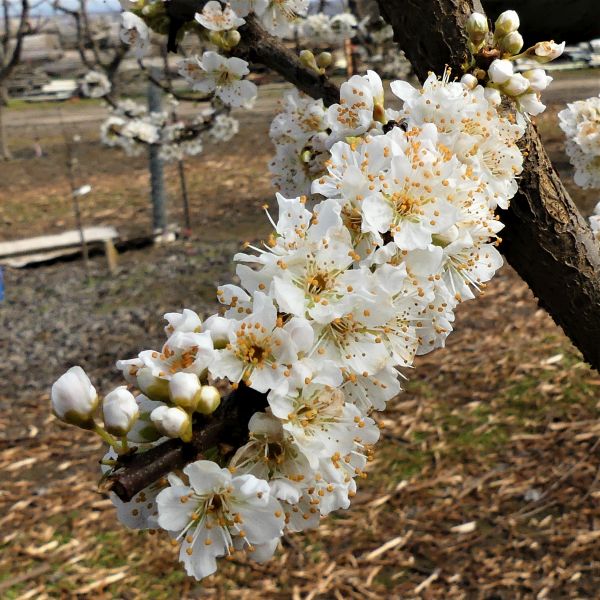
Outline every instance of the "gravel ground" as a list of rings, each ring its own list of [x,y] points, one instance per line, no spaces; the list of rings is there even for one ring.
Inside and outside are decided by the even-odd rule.
[[[136,355],[141,349],[158,346],[162,341],[163,313],[189,306],[204,314],[215,309],[215,286],[232,279],[231,256],[240,247],[237,241],[203,243],[197,240],[121,254],[117,275],[108,275],[103,255],[91,259],[90,280],[87,284],[81,260],[30,269],[6,269],[5,274],[6,297],[0,308],[0,347],[8,349],[0,367],[0,399],[17,400],[50,388],[52,381],[72,364],[83,364],[101,388],[118,381],[118,372],[109,368],[118,359]]]

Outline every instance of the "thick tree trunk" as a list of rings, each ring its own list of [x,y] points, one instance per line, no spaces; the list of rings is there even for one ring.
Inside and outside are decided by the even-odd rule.
[[[590,230],[564,188],[545,151],[535,127],[529,126],[522,145],[527,154],[518,192],[512,200],[510,209],[501,213],[502,220],[506,225],[501,250],[509,262],[527,283],[539,300],[540,304],[563,329],[593,367],[600,370],[600,253]],[[381,12],[394,29],[394,38],[411,62],[419,79],[424,80],[430,70],[440,75],[448,64],[457,75],[466,56],[466,39],[463,33],[465,21],[474,8],[470,0],[378,0]]]

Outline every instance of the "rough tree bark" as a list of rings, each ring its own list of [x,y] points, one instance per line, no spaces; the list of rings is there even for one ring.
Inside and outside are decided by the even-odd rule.
[[[582,352],[586,360],[596,369],[600,369],[600,254],[588,228],[551,165],[535,128],[530,126],[523,141],[523,147],[528,153],[518,192],[512,202],[510,210],[503,212],[502,219],[506,226],[501,249],[511,264],[529,285],[543,306]],[[248,388],[240,387],[225,400],[219,410],[209,419],[197,419],[191,444],[170,440],[148,453],[126,457],[120,461],[121,468],[110,477],[104,488],[114,491],[125,501],[173,469],[181,467],[217,442],[238,446],[247,440],[247,423],[252,414],[266,406],[265,396]],[[466,40],[463,35],[465,21],[473,9],[470,0],[378,0],[382,13],[394,28],[395,38],[411,61],[419,78],[424,81],[430,69],[440,75],[447,64],[457,71],[466,56]],[[239,55],[271,67],[302,90],[328,104],[337,101],[338,91],[333,83],[303,67],[295,56],[265,32],[252,18],[245,27],[246,42],[238,49]],[[172,0],[170,4],[183,17],[195,6],[202,6],[204,0]]]
[[[506,224],[500,249],[511,265],[525,281],[539,300],[540,304],[564,330],[592,367],[600,371],[600,252],[587,225],[563,186],[546,153],[535,126],[530,125],[522,142],[526,157],[518,194],[512,199],[510,209],[502,212],[502,221]],[[411,62],[419,79],[423,81],[431,69],[439,75],[447,64],[457,73],[467,55],[464,23],[474,9],[471,0],[378,0],[381,12],[394,29],[394,38]]]

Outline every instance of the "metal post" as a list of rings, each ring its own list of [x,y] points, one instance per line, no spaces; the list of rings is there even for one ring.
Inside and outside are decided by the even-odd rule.
[[[178,162],[178,169],[182,199],[183,207],[185,228],[183,233],[185,237],[191,237],[191,219],[190,215],[188,194],[185,174],[184,161],[180,159]]]
[[[153,214],[152,219],[153,232],[155,236],[165,234],[167,227],[166,192],[164,183],[163,162],[160,156],[160,144],[149,144],[149,165],[151,188],[151,198]],[[161,91],[159,87],[150,80],[148,82],[148,92],[147,97],[149,112],[161,112]]]

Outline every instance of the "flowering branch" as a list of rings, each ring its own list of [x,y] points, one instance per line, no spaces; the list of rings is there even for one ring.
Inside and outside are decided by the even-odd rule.
[[[314,98],[322,98],[326,106],[336,103],[339,98],[339,88],[325,76],[320,74],[304,65],[294,53],[284,46],[278,38],[268,33],[253,14],[246,16],[246,23],[239,28],[241,39],[238,45],[231,50],[230,54],[243,59],[266,66],[279,74],[302,91]],[[193,20],[195,13],[199,12],[206,3],[205,0],[174,0],[166,4],[166,10],[171,20],[169,39],[172,40],[183,23]],[[178,46],[171,43],[169,49],[174,52]]]
[[[592,233],[569,196],[552,165],[535,127],[530,124],[521,143],[526,153],[519,189],[509,208],[501,217],[506,226],[500,250],[538,298],[540,304],[563,329],[588,362],[596,369],[600,369],[600,254]],[[393,27],[395,40],[405,52],[419,78],[424,81],[429,71],[440,72],[446,63],[453,66],[457,74],[467,55],[467,39],[464,34],[466,21],[473,8],[471,0],[452,1],[448,0],[377,0],[382,12]]]
[[[207,450],[219,444],[226,444],[236,448],[244,444],[248,439],[248,422],[253,414],[263,410],[267,405],[266,396],[242,384],[227,396],[217,410],[209,417],[197,415],[194,424],[192,441],[186,444],[180,439],[170,439],[143,453],[129,454],[119,457],[113,471],[103,487],[107,491],[113,491],[123,502],[128,502],[140,491],[175,469],[180,469]]]

